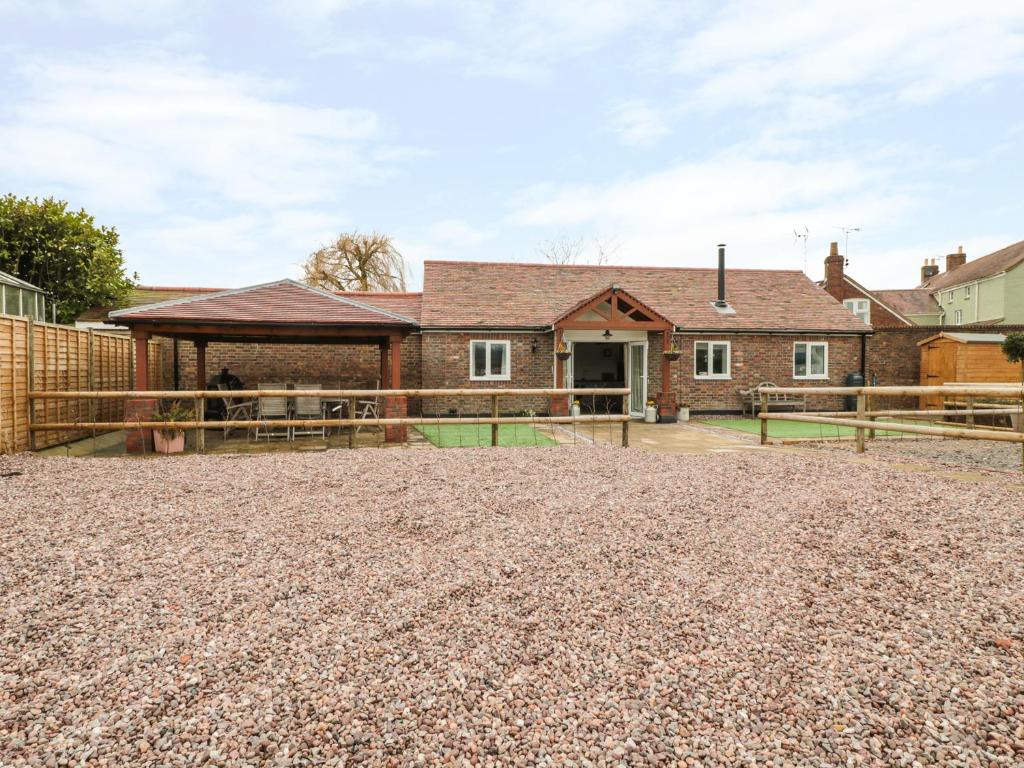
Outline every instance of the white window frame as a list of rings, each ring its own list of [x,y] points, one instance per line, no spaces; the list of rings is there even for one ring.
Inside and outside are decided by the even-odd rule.
[[[947,304],[952,304],[954,300],[954,290],[951,290],[947,292]]]
[[[871,300],[864,298],[856,298],[852,299],[847,299],[843,301],[844,305],[857,317],[867,324],[870,324],[871,314]],[[866,317],[860,318],[861,306]]]
[[[727,341],[701,340],[694,341],[693,368],[693,375],[695,380],[731,380],[731,342]],[[716,374],[712,372],[713,368],[713,347],[717,345],[725,347],[726,351],[725,355],[726,369],[724,374]],[[697,370],[697,347],[702,344],[708,345],[708,356],[709,372],[706,374],[700,374]]]
[[[954,325],[963,325],[963,313],[961,309],[954,310]]]
[[[509,381],[511,377],[511,366],[510,362],[511,348],[511,340],[472,339],[469,344],[469,377],[471,381]],[[486,351],[487,373],[482,376],[474,375],[474,344],[486,344]],[[503,358],[503,372],[499,374],[490,374],[491,348],[498,345],[504,346],[505,350]]]
[[[829,347],[828,342],[814,341],[808,341],[804,342],[794,342],[792,359],[793,380],[827,380],[829,377]],[[796,355],[797,347],[801,345],[806,346],[805,357],[808,371],[810,368],[811,355],[810,348],[814,346],[820,346],[824,348],[824,372],[821,374],[814,374],[810,373],[803,375],[797,375],[796,370]]]
[[[968,285],[964,287],[964,298],[968,301],[971,297],[971,287],[972,286]]]

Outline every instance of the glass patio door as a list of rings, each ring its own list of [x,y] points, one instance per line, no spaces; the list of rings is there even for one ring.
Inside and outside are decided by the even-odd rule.
[[[629,385],[630,391],[629,404],[630,416],[643,417],[647,394],[647,342],[633,342],[628,345],[629,355]]]

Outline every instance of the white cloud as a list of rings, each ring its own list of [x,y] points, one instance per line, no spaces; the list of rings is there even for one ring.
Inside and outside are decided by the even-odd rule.
[[[31,179],[37,187],[67,190],[125,211],[154,210],[181,205],[183,198],[270,208],[315,203],[336,198],[339,186],[375,182],[392,170],[387,163],[373,158],[380,129],[376,115],[368,110],[309,106],[286,101],[284,83],[254,77],[213,71],[198,59],[174,60],[158,56],[139,56],[123,59],[93,59],[76,62],[37,60],[20,68],[27,92],[22,99],[13,98],[8,118],[0,125],[0,162],[9,177]]]
[[[1024,54],[1024,5],[1017,0],[1003,0],[971,5],[955,0],[913,0],[895,3],[887,0],[829,4],[827,9],[814,0],[739,0],[724,7],[682,45],[676,60],[677,72],[696,78],[700,106],[764,105],[797,97],[864,89],[912,102],[932,99],[946,92],[985,81],[994,77],[1021,71]]]
[[[453,246],[457,248],[469,248],[477,246],[489,239],[491,234],[475,227],[462,219],[446,219],[434,223],[427,230],[427,235],[430,240],[438,244]]]
[[[793,243],[792,229],[806,224],[812,231],[810,263],[815,264],[814,250],[835,237],[834,225],[851,222],[878,231],[890,227],[917,202],[914,197],[896,186],[887,172],[848,161],[771,161],[738,156],[718,156],[699,162],[678,164],[663,171],[602,185],[540,186],[524,193],[510,222],[517,226],[548,231],[589,231],[617,239],[616,262],[704,267],[711,263],[716,243],[728,243],[730,266],[802,268],[803,250]]]
[[[653,146],[662,138],[671,133],[671,115],[665,110],[644,100],[630,100],[618,104],[611,114],[612,130],[618,134],[620,140],[624,145],[644,148]]]

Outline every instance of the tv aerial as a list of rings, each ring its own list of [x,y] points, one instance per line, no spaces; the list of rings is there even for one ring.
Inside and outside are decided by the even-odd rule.
[[[837,226],[833,228],[841,230],[844,234],[844,248],[843,255],[846,267],[849,265],[849,255],[848,246],[850,233],[858,233],[861,231],[860,227],[846,226]]]
[[[803,253],[803,270],[806,274],[807,268],[807,253],[809,230],[806,226],[803,226],[803,231],[801,232],[797,229],[793,229],[794,239],[794,245],[799,241],[802,241]]]

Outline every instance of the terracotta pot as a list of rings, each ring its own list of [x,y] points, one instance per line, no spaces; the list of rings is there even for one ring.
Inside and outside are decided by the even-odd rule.
[[[154,448],[156,452],[165,454],[180,453],[184,451],[185,443],[185,432],[181,430],[173,432],[169,439],[163,430],[155,429],[153,432]]]

